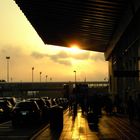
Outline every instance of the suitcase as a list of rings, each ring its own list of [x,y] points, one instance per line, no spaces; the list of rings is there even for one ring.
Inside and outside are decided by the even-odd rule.
[[[99,119],[97,114],[96,116],[93,112],[89,112],[87,115],[88,124],[90,129],[96,131],[98,131],[98,125]]]
[[[98,124],[98,119],[99,121],[98,115],[96,115],[92,112],[89,112],[87,115],[87,117],[88,123],[92,125],[93,124]]]

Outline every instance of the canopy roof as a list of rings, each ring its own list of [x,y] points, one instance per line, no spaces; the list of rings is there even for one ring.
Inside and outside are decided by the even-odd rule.
[[[54,45],[69,47],[71,43],[75,43],[80,45],[81,49],[101,52],[105,52],[109,43],[119,24],[126,7],[128,0],[15,0],[18,5],[25,15],[37,32],[40,37],[41,37],[45,44],[49,44]]]

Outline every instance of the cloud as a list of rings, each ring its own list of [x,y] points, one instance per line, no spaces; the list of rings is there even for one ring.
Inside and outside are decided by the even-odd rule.
[[[94,60],[95,61],[105,61],[104,55],[101,53],[93,53],[95,54],[91,54],[90,59]]]
[[[35,52],[33,52],[32,55],[34,58],[39,59],[44,57],[46,55],[41,53]]]
[[[67,60],[59,60],[59,58],[56,62],[60,63],[58,64],[63,64],[69,66],[73,65],[72,64],[71,61]]]
[[[67,59],[71,57],[65,52],[63,51],[58,52],[60,53],[54,54],[47,54],[46,56],[50,57],[50,59],[58,61],[56,60],[60,59]]]
[[[82,60],[84,60],[89,59],[90,55],[90,53],[88,52],[83,52],[85,53],[75,54],[71,54],[71,57],[75,59]]]
[[[23,52],[20,46],[5,45],[1,45],[0,50],[0,55],[2,58],[0,59],[5,59],[6,56],[10,56],[10,57],[15,59],[18,58],[19,58],[23,56]]]
[[[58,53],[54,54],[46,54],[35,52],[34,52],[30,55],[37,59],[41,59],[45,57],[48,57],[55,62],[61,64],[68,65],[72,65],[71,61],[70,60],[71,58],[79,60],[85,60],[89,58],[90,57],[90,53],[89,52],[79,53],[80,54],[76,53],[77,54],[73,53],[69,53],[65,51],[59,51]]]
[[[68,57],[69,58],[68,54],[63,51],[60,52],[56,54],[46,54],[35,52],[34,52],[31,54],[34,58],[39,59],[46,57],[48,57],[53,61],[57,63],[65,65],[70,65],[68,66],[72,65],[69,59],[68,61]]]
[[[57,63],[69,66],[72,65],[71,60],[71,58],[77,60],[88,60],[101,61],[105,61],[103,53],[91,52],[86,52],[88,51],[80,53],[75,53],[64,51],[59,51],[58,53],[54,54],[46,54],[37,52],[33,52],[31,55],[35,58],[37,59],[41,59],[45,57],[47,57],[56,63]]]

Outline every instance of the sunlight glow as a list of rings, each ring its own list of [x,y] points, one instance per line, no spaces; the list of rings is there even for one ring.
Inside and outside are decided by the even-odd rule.
[[[72,48],[79,49],[79,46],[76,44],[72,44],[70,47]]]
[[[72,44],[70,47],[70,52],[75,53],[80,53],[81,51],[80,47],[76,44]]]

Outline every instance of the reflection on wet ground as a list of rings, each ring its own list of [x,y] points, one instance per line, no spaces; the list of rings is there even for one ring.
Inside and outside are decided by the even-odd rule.
[[[81,109],[79,108],[76,116],[74,118],[72,114],[72,113],[67,110],[64,114],[64,125],[62,130],[59,129],[54,131],[49,129],[49,127],[43,131],[40,135],[35,138],[35,140],[121,140],[129,140],[127,139],[132,140],[130,139],[136,140],[140,139],[140,133],[139,135],[140,129],[140,127],[138,123],[137,122],[134,126],[130,125],[128,119],[123,117],[109,116],[103,115],[100,119],[99,123],[99,127],[98,129],[94,129],[94,125],[88,123],[86,116],[82,115]]]

